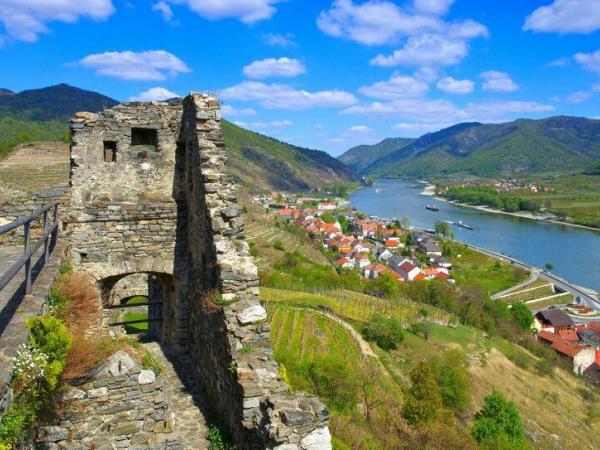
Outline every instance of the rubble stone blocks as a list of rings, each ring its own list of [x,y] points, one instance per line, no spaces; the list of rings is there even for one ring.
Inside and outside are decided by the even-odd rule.
[[[114,300],[114,288],[123,278],[133,274],[147,274],[149,302],[163,302],[149,307],[149,316],[160,320],[151,323],[155,335],[166,345],[193,358],[208,402],[231,432],[239,449],[282,448],[331,448],[327,409],[318,399],[290,394],[280,376],[269,341],[269,329],[264,308],[259,304],[258,273],[244,238],[244,223],[232,178],[227,173],[227,152],[221,135],[219,102],[214,96],[193,93],[182,99],[145,103],[124,103],[96,114],[78,112],[71,121],[71,201],[67,229],[74,269],[88,272],[98,282],[105,305]],[[140,423],[136,420],[125,422],[123,433],[131,435]]]

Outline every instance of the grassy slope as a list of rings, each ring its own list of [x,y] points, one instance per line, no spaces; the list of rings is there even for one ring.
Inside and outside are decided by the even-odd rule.
[[[470,249],[463,245],[456,243],[448,244],[452,250],[452,256],[450,259],[453,264],[452,274],[459,286],[464,287],[475,285],[481,287],[483,291],[491,295],[509,288],[524,281],[528,278],[529,274],[525,271]]]
[[[305,191],[333,184],[357,181],[357,176],[340,162],[323,152],[293,146],[263,135],[246,130],[224,120],[222,124],[225,143],[230,151],[229,167],[235,178],[246,187],[253,191],[267,190]]]
[[[23,143],[35,141],[51,141],[66,140],[68,137],[68,127],[66,122],[58,121],[32,122],[34,121],[17,119],[9,117],[0,117],[0,159],[4,158],[16,145]]]
[[[584,398],[590,392],[580,380],[561,369],[555,369],[552,376],[540,376],[534,368],[537,359],[522,348],[496,337],[490,338],[472,327],[459,326],[453,327],[431,324],[429,340],[409,333],[397,350],[385,352],[371,342],[385,368],[379,380],[387,392],[396,399],[396,408],[401,404],[402,388],[408,385],[408,374],[416,362],[437,357],[446,349],[458,346],[466,352],[471,362],[470,373],[471,379],[470,388],[471,400],[467,409],[459,417],[465,428],[470,425],[485,396],[495,389],[517,404],[528,436],[538,449],[592,449],[600,436],[600,423],[585,425],[585,413],[590,406]],[[301,368],[303,363],[323,353],[345,357],[361,379],[365,379],[365,362],[358,355],[345,330],[311,310],[293,307],[298,304],[297,293],[278,291],[278,302],[269,302],[271,333],[276,359],[285,365],[290,383],[294,388],[311,390],[311,385]],[[332,428],[334,436],[352,448],[383,448],[381,436],[375,435],[365,422],[359,406],[353,411],[332,411]],[[367,315],[369,308],[358,301],[356,308],[363,308],[361,315]],[[383,404],[382,409],[391,408],[389,412],[395,412],[393,404]],[[370,367],[381,371],[378,363],[371,361]],[[331,297],[326,304],[336,304],[337,298]],[[266,296],[271,298],[271,291],[265,291]]]

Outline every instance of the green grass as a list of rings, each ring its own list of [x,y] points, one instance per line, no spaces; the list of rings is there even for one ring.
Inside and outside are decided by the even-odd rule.
[[[529,275],[526,271],[520,269],[473,250],[459,243],[447,243],[452,250],[451,262],[453,263],[453,267],[452,274],[458,286],[466,287],[473,285],[477,285],[485,292],[489,293],[490,295],[507,289],[526,280]],[[456,256],[460,254],[460,259]]]
[[[36,122],[5,117],[0,117],[0,159],[7,155],[16,145],[28,142],[37,141],[49,141],[66,140],[68,136],[68,127],[66,122],[56,121],[40,122]]]
[[[143,332],[148,330],[149,324],[148,322],[139,322],[141,323],[127,324],[125,326],[125,330],[127,334],[135,334]],[[148,311],[141,312],[137,312],[129,311],[124,315],[123,320],[125,322],[129,321],[144,320],[148,319]],[[144,296],[137,296],[130,298],[127,302],[128,305],[133,305],[140,304],[148,302],[148,298]]]
[[[519,301],[527,302],[528,301],[553,295],[555,294],[553,287],[548,283],[545,285],[534,287],[530,287],[528,286],[522,290],[516,291],[506,296],[504,296],[498,299],[499,300],[506,303],[513,303]]]

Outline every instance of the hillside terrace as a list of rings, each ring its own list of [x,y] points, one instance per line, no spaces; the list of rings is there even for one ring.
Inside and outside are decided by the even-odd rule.
[[[285,222],[292,222],[302,227],[311,238],[321,240],[324,249],[329,251],[339,270],[358,270],[364,279],[375,279],[387,273],[398,282],[408,282],[438,279],[444,281],[454,283],[451,273],[452,264],[442,256],[442,250],[433,236],[424,232],[412,232],[391,221],[365,217],[356,211],[345,208],[346,203],[342,199],[326,200],[308,197],[301,197],[280,193],[273,193],[252,198],[255,203],[276,212],[278,219]]]

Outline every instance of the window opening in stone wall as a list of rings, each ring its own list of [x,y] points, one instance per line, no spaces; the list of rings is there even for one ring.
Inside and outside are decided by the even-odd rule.
[[[113,141],[105,141],[103,142],[104,146],[104,161],[107,162],[116,162],[117,146],[117,142]]]
[[[158,134],[156,129],[146,128],[131,128],[131,146],[144,147],[144,150],[154,152],[158,151]]]

